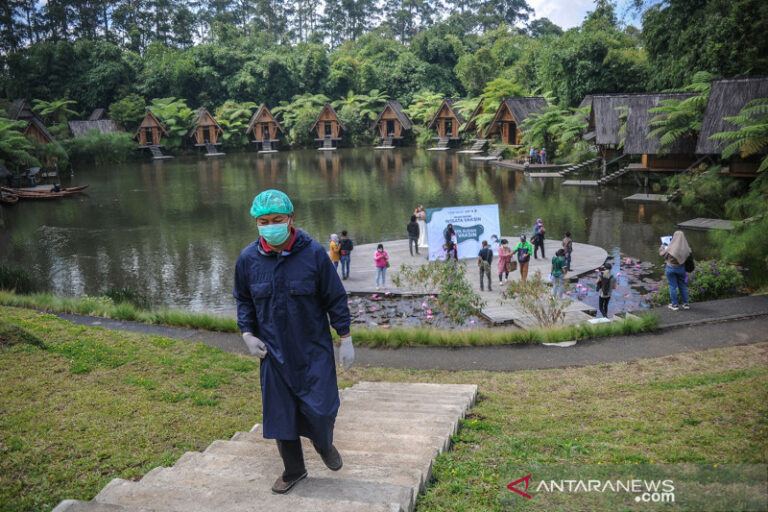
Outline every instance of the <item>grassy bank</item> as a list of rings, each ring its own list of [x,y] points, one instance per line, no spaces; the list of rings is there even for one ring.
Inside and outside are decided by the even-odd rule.
[[[646,314],[639,317],[606,324],[570,326],[545,329],[517,330],[486,329],[454,330],[431,328],[395,328],[383,329],[353,328],[353,334],[356,344],[370,347],[393,348],[409,346],[456,346],[510,344],[515,343],[550,343],[653,331],[658,327],[658,320],[653,316]],[[49,311],[77,314],[171,326],[225,332],[239,332],[236,320],[203,313],[194,313],[175,310],[145,310],[126,302],[117,303],[106,297],[62,297],[44,293],[24,295],[0,290],[0,304]]]
[[[63,498],[90,499],[114,477],[137,479],[156,465],[170,465],[185,451],[202,449],[216,439],[224,439],[261,421],[258,363],[248,357],[228,354],[202,344],[73,325],[54,316],[23,309],[0,307],[0,460],[0,502],[6,511],[49,510]],[[454,450],[438,458],[430,488],[417,504],[419,512],[503,510],[505,472],[511,464],[534,463],[766,463],[768,455],[768,344],[764,343],[632,362],[560,370],[505,373],[420,371],[354,368],[340,376],[340,385],[349,386],[360,380],[373,380],[478,384],[480,400],[454,439]]]

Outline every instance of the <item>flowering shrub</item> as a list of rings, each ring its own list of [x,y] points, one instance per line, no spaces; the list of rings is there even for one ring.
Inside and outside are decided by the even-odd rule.
[[[698,302],[725,298],[740,295],[744,286],[744,278],[736,266],[720,261],[698,261],[693,272],[687,275],[686,280],[690,302]],[[662,305],[670,302],[669,283],[665,280],[651,296],[650,301],[652,305]]]

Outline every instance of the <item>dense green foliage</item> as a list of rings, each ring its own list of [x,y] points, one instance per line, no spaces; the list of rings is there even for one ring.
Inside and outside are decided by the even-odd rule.
[[[22,269],[9,266],[4,264],[0,264],[0,290],[14,291],[20,294],[25,294],[33,292],[36,287],[34,282],[28,273]]]
[[[91,130],[85,135],[62,142],[72,163],[89,163],[100,165],[125,162],[131,155],[136,153],[138,145],[131,133],[101,133],[97,130]]]

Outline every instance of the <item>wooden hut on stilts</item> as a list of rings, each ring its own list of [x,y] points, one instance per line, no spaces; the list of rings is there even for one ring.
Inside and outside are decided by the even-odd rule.
[[[515,147],[519,147],[522,143],[522,132],[519,126],[532,114],[537,113],[541,113],[547,105],[546,99],[542,97],[514,97],[516,98],[504,97],[494,117],[487,127],[486,133],[488,137],[498,136],[500,144]]]
[[[145,116],[136,131],[134,137],[139,143],[139,149],[148,149],[152,155],[153,159],[158,160],[174,158],[168,155],[163,155],[160,149],[163,135],[168,136],[168,132],[166,130],[150,109],[146,109]]]
[[[23,133],[24,136],[38,145],[47,145],[58,144],[55,138],[37,117],[30,117]],[[42,165],[42,172],[31,181],[38,179],[44,180],[47,179],[54,180],[58,179],[58,156],[46,152],[41,149],[38,152],[38,159]],[[63,149],[59,147],[61,152],[66,155]]]
[[[441,151],[449,149],[450,144],[461,140],[459,133],[461,127],[465,121],[459,110],[452,107],[461,98],[445,98],[430,122],[428,123],[427,128],[437,131],[437,146],[427,149],[430,151]]]
[[[760,98],[768,98],[768,78],[764,77],[757,78],[745,78],[716,80],[712,82],[710,93],[696,147],[696,153],[700,155],[720,155],[724,147],[728,145],[726,141],[709,139],[715,133],[739,130],[737,126],[723,118],[737,116],[742,108],[750,101]],[[729,176],[754,178],[765,153],[760,153],[743,158],[737,153],[722,163],[721,173]]]
[[[316,132],[316,136],[315,141],[322,143],[318,150],[335,150],[338,143],[342,140],[341,133],[344,127],[335,111],[330,103],[326,103],[312,126],[309,132]]]
[[[406,133],[412,129],[412,123],[399,102],[392,100],[388,100],[378,117],[372,126],[372,130],[377,131],[381,139],[381,144],[374,149],[393,149],[395,141],[402,141]]]
[[[273,153],[278,151],[275,148],[279,142],[278,131],[284,134],[284,130],[271,113],[266,104],[261,104],[250,120],[246,131],[246,135],[252,134],[252,142],[260,144],[260,148],[259,153]]]
[[[226,153],[219,152],[217,146],[221,146],[221,142],[219,142],[219,138],[223,133],[222,128],[206,108],[202,107],[198,109],[197,114],[193,121],[192,126],[188,134],[193,139],[195,147],[204,147],[206,151],[206,157],[218,156],[222,156]]]
[[[470,133],[475,132],[476,137],[472,141],[472,145],[469,149],[457,151],[458,154],[480,154],[488,143],[488,139],[485,136],[488,126],[481,128],[477,126],[477,117],[485,113],[485,99],[484,97],[479,100],[468,121],[460,131],[462,133]]]

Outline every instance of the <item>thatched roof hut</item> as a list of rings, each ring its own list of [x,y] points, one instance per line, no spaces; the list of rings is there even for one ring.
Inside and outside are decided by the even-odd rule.
[[[475,130],[478,138],[484,138],[483,129],[478,129],[476,124],[476,120],[478,116],[484,113],[484,104],[485,98],[481,97],[477,105],[473,111],[469,119],[465,125],[461,132],[465,133]],[[487,125],[484,129],[487,130]]]
[[[103,119],[99,120],[75,121],[69,121],[68,124],[69,130],[73,137],[77,138],[86,135],[90,130],[95,130],[102,134],[109,133],[118,133],[126,131],[115,121],[110,119]]]
[[[110,119],[105,108],[95,108],[92,112],[87,121],[95,121],[106,120]]]
[[[248,124],[245,134],[253,134],[253,142],[259,142],[263,141],[272,142],[276,142],[278,139],[277,131],[284,132],[282,127],[265,104],[262,103],[257,110],[252,116]]]
[[[192,122],[192,127],[187,135],[192,138],[196,146],[200,146],[210,144],[219,144],[218,137],[223,133],[223,129],[206,108],[200,106],[195,117]]]
[[[432,119],[427,126],[428,129],[435,129],[439,138],[458,139],[460,127],[464,124],[465,120],[458,109],[454,109],[453,106],[460,98],[445,98]]]
[[[740,128],[722,118],[736,116],[746,103],[752,100],[760,98],[768,98],[768,77],[727,79],[713,81],[696,148],[696,154],[720,154],[723,148],[728,143],[718,140],[711,140],[709,137],[716,133],[736,130]]]
[[[519,126],[532,114],[542,112],[544,108],[548,106],[546,99],[542,97],[514,97],[516,98],[505,97],[502,101],[493,119],[488,126],[487,131],[487,136],[499,135],[501,143],[511,145],[518,145],[521,143],[522,133]]]
[[[390,137],[393,139],[402,139],[404,136],[404,132],[412,129],[412,122],[404,111],[402,106],[399,102],[392,100],[388,100],[372,126],[372,130],[378,130],[381,138]]]
[[[622,142],[619,133],[621,126],[620,116],[624,112],[617,107],[628,107],[629,94],[596,94],[586,96],[578,107],[591,106],[589,121],[587,132],[584,136],[584,140],[592,141],[603,148],[615,148]]]
[[[29,119],[26,127],[23,132],[23,135],[29,139],[44,144],[52,144],[56,143],[56,138],[52,135],[38,118],[34,117]],[[46,156],[40,160],[44,168],[48,169],[56,167],[58,158],[54,156]]]
[[[340,132],[345,129],[338,116],[330,103],[326,103],[310,129],[310,132],[316,131],[316,140],[330,139],[335,140],[341,140]]]
[[[21,120],[28,121],[34,118],[35,119],[41,120],[39,116],[32,110],[31,106],[27,100],[22,98],[14,100],[11,105],[8,112],[9,118],[12,120]]]
[[[164,127],[148,107],[145,112],[145,116],[134,134],[134,138],[138,140],[140,147],[153,146],[159,146],[162,139],[161,134],[168,136],[168,133]]]
[[[660,138],[656,136],[647,138],[652,129],[648,123],[658,114],[650,113],[649,109],[658,107],[661,101],[671,99],[685,100],[695,95],[695,93],[652,93],[648,94],[634,94],[627,97],[627,119],[624,148],[624,154],[659,154],[661,150]],[[670,154],[684,154],[693,155],[695,151],[696,139],[692,137],[680,137],[665,153]]]

